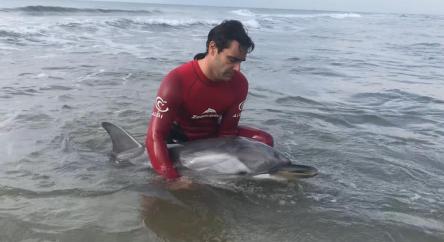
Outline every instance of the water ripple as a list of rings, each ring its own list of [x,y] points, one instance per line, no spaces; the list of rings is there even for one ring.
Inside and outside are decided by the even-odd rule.
[[[32,198],[45,198],[69,196],[72,197],[94,197],[107,195],[112,194],[125,189],[126,188],[122,188],[115,190],[107,190],[109,191],[101,190],[94,191],[92,190],[85,190],[77,188],[67,189],[56,190],[40,191],[36,191],[30,190],[14,187],[4,186],[0,186],[0,196],[17,197],[17,196],[21,197]]]

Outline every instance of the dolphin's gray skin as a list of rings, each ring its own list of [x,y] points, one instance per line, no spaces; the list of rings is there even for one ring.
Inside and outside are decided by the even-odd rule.
[[[264,144],[251,139],[240,137],[223,137],[198,140],[175,145],[168,146],[171,158],[179,169],[191,171],[200,175],[223,176],[239,177],[240,176],[258,177],[277,176],[287,178],[305,178],[317,175],[316,168],[308,166],[292,164],[290,160],[274,149]],[[113,155],[116,160],[121,161],[130,159],[141,155],[146,148],[122,128],[108,122],[103,122],[102,126],[108,132],[111,137],[113,145]]]

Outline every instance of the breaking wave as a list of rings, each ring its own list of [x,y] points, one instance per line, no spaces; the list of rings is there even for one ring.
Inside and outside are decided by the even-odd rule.
[[[336,19],[353,18],[358,18],[363,17],[359,14],[355,13],[311,13],[289,14],[269,14],[271,13],[262,14],[256,13],[250,10],[246,9],[237,9],[239,10],[234,10],[230,12],[232,13],[240,16],[247,17],[255,17],[274,18],[272,17],[281,18],[332,18]]]
[[[252,17],[256,15],[256,14],[249,10],[245,9],[238,9],[240,10],[235,10],[231,11],[231,13],[236,14],[242,16]]]
[[[143,18],[137,19],[120,18],[112,21],[107,21],[106,24],[116,27],[125,28],[132,25],[138,25],[146,27],[155,26],[164,27],[168,28],[169,27],[181,27],[200,26],[213,25],[218,24],[218,22],[209,20],[207,21],[203,20],[191,19],[193,18],[187,19],[178,19],[156,18],[151,18],[147,19]]]
[[[0,11],[9,12],[20,12],[30,14],[38,14],[45,15],[43,14],[72,13],[86,13],[103,14],[120,13],[143,14],[147,15],[157,13],[162,13],[158,10],[148,11],[150,10],[126,10],[116,9],[84,8],[71,8],[67,7],[47,6],[42,6],[38,5],[36,6],[30,6],[15,8],[4,9],[0,9]]]

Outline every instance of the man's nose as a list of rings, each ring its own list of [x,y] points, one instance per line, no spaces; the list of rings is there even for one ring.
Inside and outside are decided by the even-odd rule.
[[[233,69],[237,71],[240,71],[240,64],[242,63],[238,63],[234,64],[234,65]]]

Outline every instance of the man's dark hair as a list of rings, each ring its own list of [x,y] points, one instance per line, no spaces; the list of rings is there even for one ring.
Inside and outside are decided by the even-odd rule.
[[[222,23],[216,26],[209,32],[206,44],[206,52],[197,54],[193,59],[201,59],[205,57],[208,52],[210,42],[213,41],[215,42],[218,52],[219,53],[224,49],[229,47],[231,41],[235,40],[240,43],[240,47],[248,53],[252,52],[255,46],[253,42],[247,33],[243,25],[240,21],[234,20],[224,20]]]

